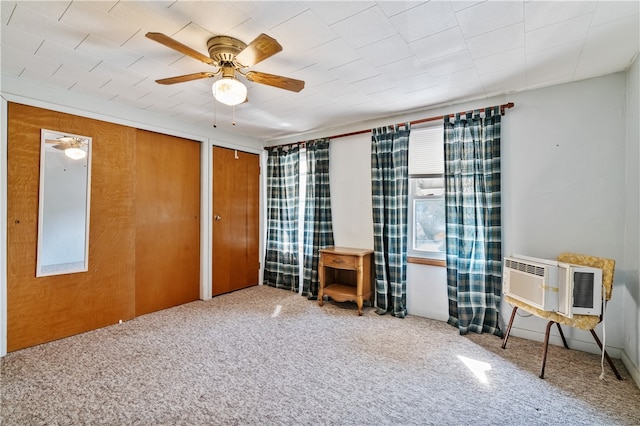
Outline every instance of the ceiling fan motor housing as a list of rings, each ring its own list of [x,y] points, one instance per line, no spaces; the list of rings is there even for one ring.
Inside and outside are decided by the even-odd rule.
[[[226,36],[215,36],[208,40],[207,45],[209,55],[214,62],[214,66],[221,67],[224,65],[231,65],[237,69],[243,66],[235,60],[236,55],[246,48],[248,46],[243,42],[234,38]]]

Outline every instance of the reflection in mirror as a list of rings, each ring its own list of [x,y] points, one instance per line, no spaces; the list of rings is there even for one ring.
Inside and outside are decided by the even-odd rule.
[[[45,276],[88,271],[88,249],[89,227],[91,138],[42,129],[41,134],[41,150],[37,266],[36,276]]]

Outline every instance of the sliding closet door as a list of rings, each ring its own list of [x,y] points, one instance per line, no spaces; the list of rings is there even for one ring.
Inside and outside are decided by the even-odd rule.
[[[176,137],[138,130],[136,148],[136,201],[136,316],[197,300],[199,296],[200,266],[200,143]]]
[[[259,184],[260,162],[258,155],[224,148],[213,147],[213,213],[212,238],[213,242],[212,263],[212,292],[214,296],[258,284],[259,268]]]

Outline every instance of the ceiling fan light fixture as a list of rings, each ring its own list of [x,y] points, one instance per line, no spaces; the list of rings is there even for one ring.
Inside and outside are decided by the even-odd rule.
[[[75,147],[71,147],[64,150],[65,155],[70,158],[74,160],[79,160],[85,158],[87,154],[83,149]]]
[[[212,90],[214,98],[221,103],[231,106],[237,105],[244,102],[247,96],[247,89],[245,85],[234,77],[224,77],[213,82]]]

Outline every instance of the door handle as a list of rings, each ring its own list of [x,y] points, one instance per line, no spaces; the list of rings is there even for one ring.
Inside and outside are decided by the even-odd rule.
[[[219,221],[221,220],[221,216],[217,215],[215,215],[214,218],[214,220]]]

